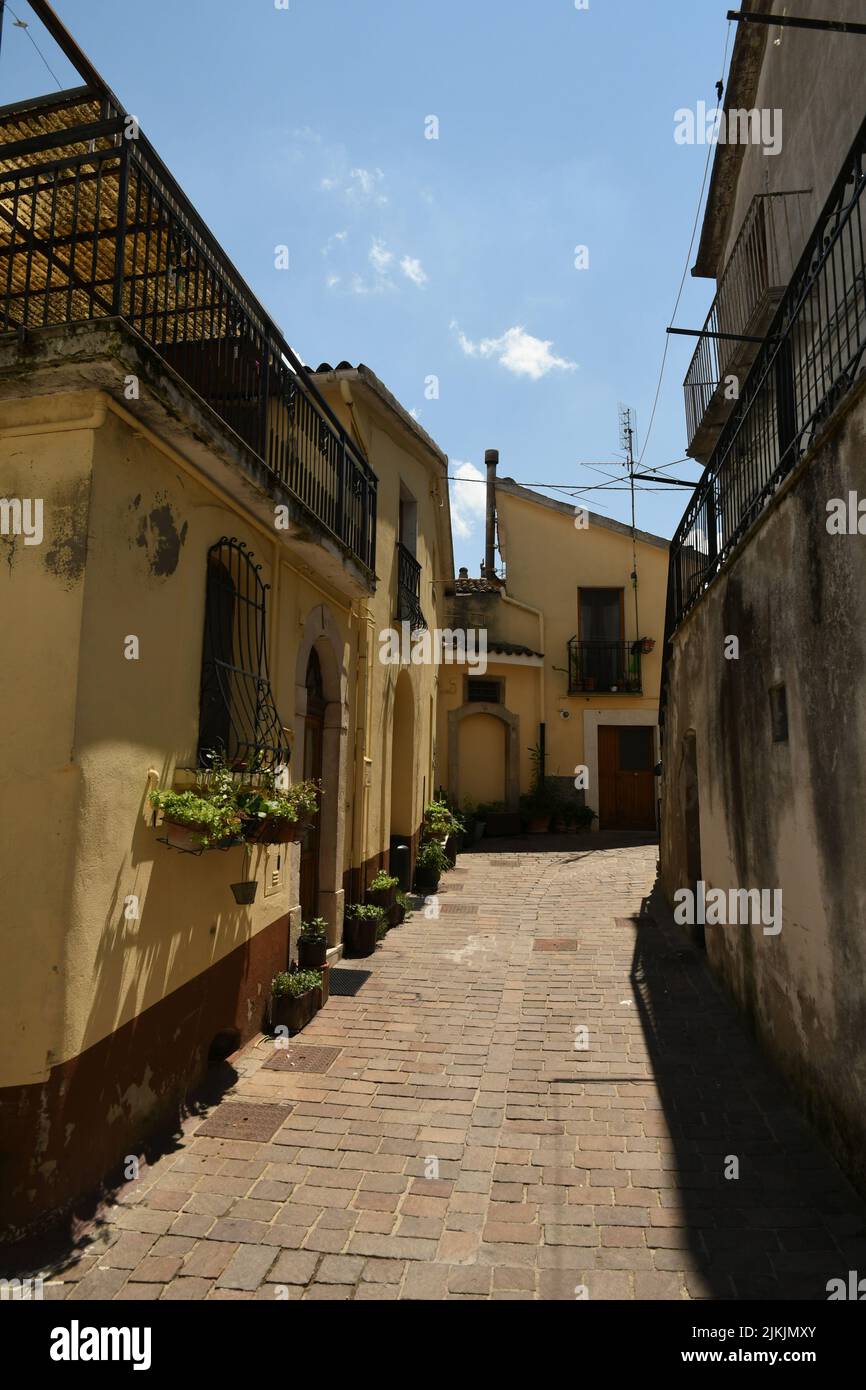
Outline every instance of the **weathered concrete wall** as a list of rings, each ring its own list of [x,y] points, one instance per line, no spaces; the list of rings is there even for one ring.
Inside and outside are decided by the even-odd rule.
[[[854,493],[866,500],[866,388],[860,388],[825,444],[796,473],[675,636],[665,730],[661,850],[663,883],[669,899],[698,875],[694,855],[689,853],[689,806],[695,799],[690,782],[688,739],[694,735],[700,827],[700,875],[709,887],[782,889],[783,924],[780,935],[765,935],[760,926],[706,926],[707,956],[855,1180],[866,1188],[866,856],[866,639],[866,535],[829,535],[826,502]],[[782,683],[787,691],[788,742],[773,742],[769,690]],[[726,637],[739,638],[739,660],[724,659]]]

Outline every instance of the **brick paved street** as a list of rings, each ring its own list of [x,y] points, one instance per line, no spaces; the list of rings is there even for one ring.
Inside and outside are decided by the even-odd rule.
[[[323,1073],[275,1069],[275,1044],[262,1038],[233,1060],[223,1106],[283,1106],[256,1113],[274,1133],[266,1141],[211,1136],[215,1105],[190,1118],[176,1146],[122,1192],[75,1255],[52,1272],[45,1296],[84,1299],[575,1299],[583,1286],[591,1299],[826,1298],[826,1280],[866,1266],[863,1208],[750,1045],[733,1010],[715,989],[699,956],[653,900],[657,847],[596,839],[590,852],[584,840],[487,842],[444,879],[439,920],[417,913],[389,936],[374,958],[341,965],[366,979],[356,996],[333,997],[293,1046],[336,1049]],[[730,1155],[739,1158],[739,1179],[723,1176]]]

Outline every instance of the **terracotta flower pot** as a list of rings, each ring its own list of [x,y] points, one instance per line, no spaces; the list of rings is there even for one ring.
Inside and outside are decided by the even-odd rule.
[[[164,824],[168,844],[175,848],[191,852],[198,852],[202,848],[199,837],[207,833],[207,828],[202,825],[195,825],[181,824],[165,819]]]
[[[276,844],[285,844],[292,843],[298,839],[301,833],[302,821],[291,822],[281,818],[267,817],[258,823],[249,835],[250,841],[255,843]]]

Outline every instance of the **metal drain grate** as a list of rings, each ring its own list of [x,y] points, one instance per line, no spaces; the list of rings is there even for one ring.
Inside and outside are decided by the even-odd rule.
[[[439,910],[440,914],[461,914],[469,916],[478,914],[478,905],[471,905],[460,902],[456,903],[445,902],[439,904]]]
[[[265,1063],[263,1069],[282,1071],[313,1073],[326,1073],[339,1055],[342,1049],[338,1047],[304,1046],[291,1045],[286,1048],[275,1048],[273,1057]]]
[[[573,938],[536,938],[533,942],[533,950],[543,952],[558,952],[575,951],[579,948],[577,940]]]
[[[341,969],[332,967],[329,976],[329,995],[334,996],[352,996],[356,995],[373,973],[367,970],[360,970]]]
[[[225,1102],[220,1104],[195,1132],[196,1137],[212,1137],[255,1142],[266,1142],[270,1140],[294,1108],[290,1105],[266,1103],[248,1104],[237,1102]]]

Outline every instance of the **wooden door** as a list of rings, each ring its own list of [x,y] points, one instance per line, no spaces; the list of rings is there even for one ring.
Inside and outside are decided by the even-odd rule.
[[[304,729],[303,778],[321,780],[323,768],[323,739],[325,704],[319,660],[315,650],[310,655],[307,672],[307,706]],[[318,915],[320,831],[321,809],[312,824],[304,833],[301,839],[299,896],[303,921],[309,921]]]
[[[653,766],[653,726],[600,726],[598,731],[599,741],[599,826],[605,830],[655,830],[655,786]]]

